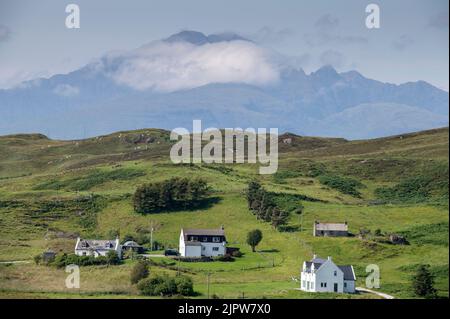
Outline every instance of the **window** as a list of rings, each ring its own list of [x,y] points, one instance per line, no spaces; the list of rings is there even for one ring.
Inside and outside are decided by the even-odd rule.
[[[302,282],[302,286],[305,287],[306,287],[306,283],[304,279]]]
[[[219,247],[213,247],[212,251],[213,250],[214,251],[218,251],[219,249]]]
[[[337,276],[337,271],[334,271],[334,276]]]
[[[208,238],[207,237],[203,237],[202,240],[203,242],[207,242],[208,240]]]
[[[221,237],[213,237],[212,241],[215,243],[219,243],[221,241],[220,238]]]
[[[191,236],[190,239],[190,241],[198,241],[198,237],[196,236]]]
[[[347,288],[347,284],[348,283],[344,282],[344,288]]]
[[[327,287],[327,283],[326,282],[322,282],[321,285],[322,288],[326,288]]]
[[[314,289],[314,282],[311,282],[311,289]]]

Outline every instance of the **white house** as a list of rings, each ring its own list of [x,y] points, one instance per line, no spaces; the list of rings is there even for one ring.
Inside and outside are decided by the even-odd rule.
[[[216,229],[181,229],[179,241],[179,252],[182,257],[200,257],[204,256],[206,257],[223,256],[226,252],[226,239],[223,227]]]
[[[315,254],[311,261],[304,261],[301,273],[300,289],[309,292],[324,292],[347,293],[355,293],[355,285],[356,277],[354,271],[353,266],[349,265],[337,265],[332,261],[331,257],[324,259],[318,258]]]
[[[122,252],[122,248],[118,237],[114,240],[101,240],[83,239],[78,236],[75,248],[75,254],[79,256],[92,256],[96,257],[101,256],[106,256],[109,251],[115,251],[118,255],[121,259]]]

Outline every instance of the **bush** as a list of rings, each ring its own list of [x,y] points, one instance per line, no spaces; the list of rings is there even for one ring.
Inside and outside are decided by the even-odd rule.
[[[243,256],[241,255],[243,255],[241,251],[237,250],[234,251],[230,254],[234,257],[239,258]]]
[[[436,297],[436,290],[434,287],[434,277],[431,273],[429,269],[429,265],[420,265],[417,270],[416,274],[413,278],[413,288],[416,295],[422,297],[428,298],[432,298]]]
[[[36,265],[39,265],[41,263],[42,259],[42,254],[39,254],[35,256],[34,255],[33,259]]]
[[[111,265],[116,265],[120,263],[121,261],[116,251],[108,251],[108,252],[106,256],[107,263]],[[100,257],[102,256],[98,257],[96,258],[102,258]]]
[[[224,254],[226,255],[216,257],[214,258],[216,261],[227,262],[233,262],[235,259],[229,254]]]
[[[177,290],[178,294],[185,296],[191,296],[194,294],[193,285],[192,279],[189,277],[180,275],[175,277],[175,283],[177,287]]]
[[[329,187],[337,190],[345,194],[350,195],[356,197],[360,197],[361,193],[356,189],[364,186],[358,181],[351,178],[347,178],[338,176],[330,175],[323,175],[318,178],[320,183]]]
[[[91,256],[79,256],[74,254],[66,255],[68,254],[57,255],[54,261],[49,265],[53,265],[59,268],[62,268],[68,265],[74,264],[80,266],[103,265],[116,265],[121,263],[121,261],[118,257],[117,253],[113,251],[108,253],[108,256],[101,256],[97,257]]]
[[[149,275],[149,269],[148,265],[146,261],[138,261],[134,266],[131,272],[130,276],[130,280],[132,284],[136,284],[137,283],[141,280],[148,277]]]
[[[149,278],[145,278],[138,282],[137,287],[142,295],[151,296],[169,296],[178,294],[185,296],[190,296],[194,294],[193,285],[192,281],[189,277],[183,276],[178,276],[174,278],[167,276],[168,275],[160,276],[156,275]]]

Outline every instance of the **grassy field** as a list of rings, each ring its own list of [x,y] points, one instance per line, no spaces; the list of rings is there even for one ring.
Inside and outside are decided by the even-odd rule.
[[[53,141],[41,135],[20,135],[0,137],[0,262],[23,260],[31,262],[22,264],[0,264],[0,297],[11,298],[142,298],[128,280],[133,262],[128,260],[121,266],[90,266],[81,268],[81,288],[75,291],[65,288],[66,273],[61,269],[33,264],[32,257],[50,248],[59,253],[73,251],[76,236],[107,238],[112,232],[134,235],[140,230],[155,227],[154,239],[168,247],[177,248],[180,228],[224,227],[230,246],[239,247],[244,254],[233,262],[192,263],[174,261],[168,258],[153,258],[152,273],[185,273],[193,278],[197,298],[205,298],[207,294],[206,278],[210,275],[210,293],[223,298],[376,298],[370,294],[343,295],[329,294],[310,294],[295,290],[300,285],[292,278],[298,278],[302,263],[314,253],[324,257],[332,256],[335,262],[354,265],[359,286],[364,286],[367,264],[377,264],[381,272],[381,291],[399,298],[415,298],[411,286],[411,277],[419,264],[430,264],[435,278],[439,296],[448,298],[448,128],[375,140],[349,142],[341,139],[310,138],[293,136],[291,145],[280,143],[280,169],[274,176],[259,176],[256,165],[174,165],[168,159],[170,144],[167,131],[155,130],[123,132],[81,141]],[[146,182],[161,181],[174,176],[204,178],[212,188],[214,201],[198,210],[167,212],[142,216],[133,211],[132,195],[137,186]],[[302,216],[290,215],[289,232],[275,231],[269,224],[257,220],[248,209],[244,192],[249,181],[257,178],[268,191],[290,195],[304,195]],[[403,234],[411,244],[400,246],[356,237],[340,238],[316,238],[311,235],[314,220],[329,221],[348,221],[351,234],[357,234],[362,229]],[[264,238],[254,254],[245,242],[247,231],[260,228]],[[355,187],[358,193],[346,192],[348,185]],[[380,193],[391,195],[381,198]]]

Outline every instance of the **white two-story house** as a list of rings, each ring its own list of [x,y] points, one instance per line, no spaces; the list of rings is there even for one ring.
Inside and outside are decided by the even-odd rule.
[[[79,256],[92,256],[97,257],[102,256],[106,256],[109,251],[115,251],[121,259],[122,251],[120,241],[118,237],[114,240],[101,240],[83,239],[78,236],[75,248],[75,254]]]
[[[226,251],[226,239],[224,229],[223,227],[216,229],[181,229],[179,241],[179,252],[182,257],[212,257],[225,255]]]
[[[311,261],[304,261],[301,273],[300,289],[309,292],[323,292],[346,293],[355,293],[355,287],[356,277],[354,271],[353,266],[349,265],[337,265],[332,261],[331,257],[324,259],[318,258],[315,254]]]

